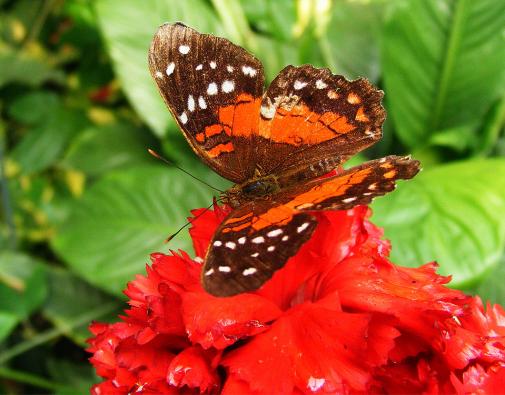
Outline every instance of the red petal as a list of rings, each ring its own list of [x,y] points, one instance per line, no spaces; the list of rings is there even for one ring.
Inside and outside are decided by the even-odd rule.
[[[224,358],[223,363],[237,379],[247,382],[253,391],[281,394],[291,394],[295,387],[304,392],[337,392],[352,388],[356,390],[364,390],[370,377],[363,365],[366,354],[366,345],[367,328],[370,318],[363,314],[352,314],[329,310],[316,304],[303,304],[292,310],[289,314],[278,319],[267,332],[257,335],[247,344],[231,352]]]
[[[235,395],[239,394],[244,395],[261,395],[262,392],[252,391],[247,383],[241,380],[238,380],[235,376],[231,375],[227,379],[223,388],[220,395]]]
[[[242,294],[227,298],[220,298],[214,297],[202,291],[198,293],[185,293],[182,297],[183,301],[182,308],[186,330],[192,342],[200,344],[204,348],[212,347],[222,349],[234,343],[239,339],[257,334],[265,330],[268,323],[278,317],[282,312],[270,301],[257,295],[249,294]]]
[[[328,266],[333,266],[345,258],[356,245],[366,239],[366,232],[364,226],[364,221],[367,214],[367,207],[362,206],[346,211],[330,211],[322,213],[317,213],[318,225],[310,240],[304,244],[298,253],[288,261],[284,268],[278,271],[274,275],[257,293],[273,301],[283,309],[287,309],[293,304],[293,300],[307,300],[306,295],[314,294],[314,290],[308,285],[307,281],[325,271]]]
[[[219,379],[215,370],[211,369],[209,363],[209,359],[205,354],[200,347],[191,347],[184,350],[173,359],[169,366],[167,379],[170,384],[177,387],[187,386],[190,388],[199,388],[201,393],[216,389],[219,385]]]
[[[230,208],[226,206],[220,207],[215,205],[213,210],[207,210],[204,214],[203,212],[207,209],[201,209],[193,210],[192,213],[194,217],[189,220],[192,222],[192,226],[189,231],[192,239],[196,256],[203,258],[206,254],[208,246],[217,228],[231,210]],[[194,218],[200,216],[195,220]]]
[[[430,340],[439,332],[434,326],[434,322],[461,313],[460,301],[468,299],[462,292],[449,289],[443,285],[450,279],[435,274],[435,264],[428,264],[416,269],[406,268],[395,266],[385,259],[375,259],[361,254],[357,255],[347,259],[337,266],[326,275],[320,288],[322,296],[330,292],[339,291],[343,307],[369,312],[376,312],[394,315],[402,326],[411,330],[419,336]]]

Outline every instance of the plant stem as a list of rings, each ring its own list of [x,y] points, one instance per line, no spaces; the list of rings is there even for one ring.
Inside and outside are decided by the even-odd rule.
[[[446,103],[451,74],[453,73],[454,65],[456,57],[459,47],[465,18],[465,14],[467,7],[467,0],[457,0],[455,3],[448,41],[442,67],[442,72],[438,86],[438,93],[435,100],[434,113],[431,125],[431,131],[435,131],[441,128],[440,121]]]
[[[13,218],[13,213],[8,185],[4,169],[4,152],[5,140],[3,130],[0,136],[0,189],[5,222],[7,226],[9,248],[13,250],[16,248],[17,244],[16,232],[14,223]]]
[[[72,329],[80,326],[115,310],[118,306],[117,302],[110,302],[77,317],[65,327],[55,328],[46,331],[38,334],[30,339],[17,344],[11,348],[3,352],[0,356],[0,365],[4,364],[12,358],[25,352],[30,349],[52,340]]]
[[[33,374],[21,371],[14,370],[2,367],[0,367],[0,377],[1,377],[18,382],[24,383],[40,388],[63,391],[70,393],[76,390],[72,388],[59,383],[54,382]]]
[[[34,19],[33,23],[22,45],[25,46],[31,42],[36,40],[45,22],[57,0],[45,0],[41,5],[39,11],[37,15]]]
[[[212,0],[212,4],[219,15],[227,33],[233,42],[247,46],[253,52],[258,51],[259,48],[253,33],[250,29],[248,22],[241,5],[237,0]]]

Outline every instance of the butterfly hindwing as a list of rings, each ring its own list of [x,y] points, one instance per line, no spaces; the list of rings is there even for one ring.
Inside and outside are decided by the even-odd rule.
[[[264,81],[263,69],[260,61],[242,48],[223,38],[200,33],[180,23],[162,25],[154,36],[149,53],[149,65],[151,73],[163,98],[190,144],[203,161],[221,175],[235,182],[242,182],[253,175],[255,166],[254,148],[251,144],[251,135],[256,135],[259,121],[259,110]]]
[[[283,267],[288,259],[295,254],[304,243],[309,239],[317,224],[315,218],[307,213],[296,213],[289,209],[284,212],[283,216],[271,217],[267,214],[272,208],[272,202],[250,202],[233,211],[223,222],[213,237],[205,261],[205,265],[202,271],[202,283],[206,291],[216,296],[229,296],[257,289],[279,269]]]
[[[346,210],[358,205],[367,205],[376,197],[381,196],[395,189],[396,181],[400,179],[409,179],[415,176],[419,170],[420,162],[409,157],[389,156],[381,159],[373,160],[347,170],[333,177],[322,178],[289,188],[283,191],[277,199],[283,201],[284,206],[297,211],[338,210]]]
[[[376,89],[365,79],[350,81],[339,75],[334,75],[327,69],[321,69],[308,65],[298,67],[288,66],[279,73],[263,96],[260,113],[259,134],[262,138],[257,149],[259,166],[267,173],[278,173],[307,164],[314,164],[324,158],[332,158],[337,165],[356,153],[373,144],[382,137],[382,125],[385,118],[385,112],[381,104],[382,92]]]
[[[257,289],[288,261],[311,236],[317,224],[316,218],[307,211],[350,209],[357,205],[370,203],[374,197],[380,196],[393,190],[398,179],[410,179],[419,171],[419,162],[408,157],[388,156],[350,169],[336,176],[316,180],[287,189],[275,197],[276,201],[253,201],[245,204],[232,212],[223,222],[215,234],[208,251],[202,275],[203,286],[210,293],[217,296],[228,296]]]

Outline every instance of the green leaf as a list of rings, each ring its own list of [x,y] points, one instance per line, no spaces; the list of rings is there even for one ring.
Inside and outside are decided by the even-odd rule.
[[[47,294],[46,275],[45,277],[44,266],[42,262],[25,254],[6,251],[0,254],[0,311],[14,314],[21,319],[25,319],[42,304]]]
[[[50,116],[52,112],[54,112],[57,107],[61,105],[58,96],[52,92],[44,91],[35,91],[22,96],[14,101],[9,108],[9,115],[16,119],[17,121],[28,124],[32,124],[43,123],[46,117]]]
[[[353,2],[346,0],[338,0],[332,7],[329,21],[323,35],[319,38],[319,45],[327,66],[331,68],[333,73],[342,74],[348,78],[365,77],[375,82],[379,76],[379,44],[380,30],[384,5],[376,2]]]
[[[51,81],[60,83],[64,83],[64,77],[62,71],[53,69],[47,60],[42,58],[38,57],[36,53],[33,54],[27,51],[23,52],[17,52],[7,47],[0,41],[0,88],[10,83],[20,83],[32,86],[38,86],[47,81]]]
[[[12,152],[12,159],[20,165],[23,172],[26,174],[37,172],[45,169],[51,165],[58,159],[73,137],[85,127],[89,124],[83,113],[62,107],[58,107],[49,113],[43,123],[31,129],[15,147]]]
[[[88,175],[96,176],[115,169],[152,162],[152,157],[147,153],[147,148],[155,146],[156,142],[149,134],[147,130],[142,129],[126,123],[118,123],[118,124],[95,126],[85,130],[73,141],[62,164],[66,167],[82,171]]]
[[[148,70],[147,57],[150,42],[158,26],[165,22],[183,21],[193,27],[205,32],[221,33],[217,18],[205,2],[201,0],[191,0],[172,2],[164,0],[145,0],[140,7],[136,2],[125,2],[121,0],[101,0],[96,3],[96,10],[100,26],[106,41],[115,70],[130,101],[141,117],[159,136],[163,135],[169,124],[173,126],[173,121],[158,92]],[[130,28],[135,25],[135,29]]]
[[[90,392],[90,387],[100,381],[90,363],[84,364],[77,364],[66,360],[51,358],[47,362],[47,366],[50,376],[59,383],[61,383],[68,386],[69,390],[61,389],[56,390],[54,394],[57,395],[88,395]]]
[[[134,168],[112,174],[98,182],[84,194],[83,198],[75,204],[72,214],[61,228],[53,242],[54,249],[61,255],[74,271],[91,283],[105,290],[118,294],[124,289],[126,282],[133,279],[134,274],[144,272],[144,266],[149,260],[149,253],[171,249],[191,250],[191,244],[187,232],[181,233],[166,246],[162,241],[185,223],[190,210],[208,205],[211,201],[212,196],[209,189],[175,169],[158,166]]]
[[[399,137],[409,147],[419,147],[427,142],[432,134],[440,130],[470,127],[475,131],[485,113],[504,88],[505,76],[505,2],[493,0],[413,0],[395,3],[394,11],[385,25],[382,40],[382,56],[386,96],[389,106],[389,111],[395,123]],[[466,146],[475,142],[471,138]]]
[[[296,22],[296,2],[289,0],[279,0],[275,1],[263,0],[258,0],[253,2],[246,0],[240,0],[240,3],[249,22],[253,25],[255,29],[261,33],[282,41],[290,41],[293,37],[293,27]]]
[[[489,272],[483,280],[478,286],[475,290],[475,294],[481,297],[484,302],[496,303],[505,306],[505,259],[501,259],[501,261],[493,268]]]
[[[440,272],[445,275],[453,275],[452,285],[456,287],[466,286],[476,282],[486,272],[497,263],[505,247],[505,201],[503,197],[505,193],[505,178],[496,176],[505,173],[505,160],[474,160],[441,166],[422,172],[410,181],[401,183],[397,191],[388,196],[377,200],[373,205],[374,212],[373,221],[385,229],[385,237],[392,241],[392,260],[397,264],[413,267],[432,261],[437,261],[440,265]]]
[[[4,311],[0,311],[0,344],[12,331],[20,321],[20,317],[16,314]]]
[[[43,313],[48,319],[68,337],[78,344],[84,344],[85,340],[91,336],[88,327],[90,322],[86,322],[79,326],[75,326],[75,322],[84,316],[89,315],[90,319],[100,319],[100,321],[108,321],[116,318],[122,304],[115,298],[93,287],[66,270],[52,268],[48,273],[48,296],[43,306]],[[110,305],[110,308],[106,316],[100,315],[103,306]]]

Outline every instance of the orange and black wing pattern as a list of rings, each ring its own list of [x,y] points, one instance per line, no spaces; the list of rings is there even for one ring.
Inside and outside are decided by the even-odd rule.
[[[252,136],[257,134],[259,118],[259,111],[264,82],[263,68],[261,62],[244,49],[223,38],[200,33],[180,23],[162,25],[155,34],[149,52],[149,65],[151,73],[163,98],[191,146],[204,162],[224,177],[236,182],[241,182],[254,175],[255,161],[255,152],[251,142]]]
[[[259,134],[262,138],[257,148],[258,166],[267,174],[273,173],[280,174],[291,168],[295,168],[308,164],[316,164],[322,159],[331,158],[336,165],[343,162],[349,157],[378,141],[382,135],[382,127],[385,117],[385,112],[381,104],[383,93],[375,88],[365,79],[350,81],[339,75],[334,75],[327,69],[319,69],[309,65],[297,67],[288,66],[279,73],[263,96],[260,111]],[[271,158],[281,158],[276,161]]]
[[[398,179],[411,179],[419,170],[419,162],[408,157],[391,156],[372,161],[350,169],[332,177],[316,180],[287,189],[276,196],[274,201],[253,201],[245,204],[232,212],[223,222],[214,236],[208,251],[202,273],[202,282],[205,289],[210,293],[217,296],[228,296],[257,289],[288,261],[310,237],[317,225],[317,221],[310,211],[325,210],[341,210],[348,209],[360,204],[368,204],[375,198],[393,190]]]

